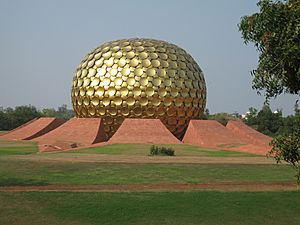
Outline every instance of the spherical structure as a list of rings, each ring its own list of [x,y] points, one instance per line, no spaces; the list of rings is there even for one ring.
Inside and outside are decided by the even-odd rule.
[[[175,45],[160,40],[135,38],[114,41],[103,44],[92,51],[82,60],[76,71],[74,76],[71,94],[73,107],[77,117],[99,117],[103,118],[105,131],[109,137],[113,135],[125,118],[159,118],[174,135],[181,139],[190,119],[198,119],[202,116],[206,102],[206,89],[204,77],[200,68],[195,61],[187,52]]]

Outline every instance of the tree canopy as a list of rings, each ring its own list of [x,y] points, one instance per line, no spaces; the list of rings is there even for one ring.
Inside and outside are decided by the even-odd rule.
[[[277,1],[267,0],[260,0],[257,4],[260,10],[259,12],[251,15],[242,17],[241,21],[239,25],[239,29],[246,44],[250,43],[254,43],[259,53],[259,59],[257,68],[252,71],[253,79],[252,87],[260,94],[265,90],[266,99],[277,96],[283,93],[296,94],[300,94],[300,0]]]

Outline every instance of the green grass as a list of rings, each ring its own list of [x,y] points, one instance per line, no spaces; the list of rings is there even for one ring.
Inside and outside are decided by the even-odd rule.
[[[1,204],[0,217],[0,224],[41,224],[45,225],[52,224],[76,225],[74,224],[128,225],[132,224],[155,225],[197,225],[201,224],[206,225],[254,225],[273,225],[300,224],[300,192],[271,192],[267,193],[243,192],[183,192],[139,193],[36,193],[0,193],[0,201],[6,204]]]
[[[150,151],[151,145],[135,144],[112,144],[114,145],[109,145],[98,147],[92,148],[88,148],[76,150],[66,151],[66,153],[76,153],[99,154],[122,155],[149,155]],[[170,147],[175,150],[175,156],[204,156],[217,157],[238,156],[258,156],[256,155],[250,154],[232,151],[224,150],[219,150],[207,148],[202,148],[194,146],[188,145],[155,145],[161,147],[161,146]]]
[[[0,140],[0,157],[6,155],[23,155],[30,154],[38,152],[38,147],[36,143],[34,142],[26,142],[14,141]]]
[[[283,165],[257,165],[235,164],[120,164],[98,163],[76,163],[61,161],[62,162],[36,161],[23,161],[0,159],[0,186],[21,185],[73,184],[138,184],[142,183],[146,184],[161,183],[208,183],[213,182],[236,181],[294,181],[294,171],[291,166]]]
[[[231,148],[238,147],[246,145],[247,144],[234,143],[236,144],[232,143],[234,144],[224,144],[218,145],[218,147],[223,148]]]

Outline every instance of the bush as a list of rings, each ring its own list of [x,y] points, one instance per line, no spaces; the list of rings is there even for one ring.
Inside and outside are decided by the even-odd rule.
[[[298,185],[300,185],[300,131],[296,131],[291,135],[283,136],[279,136],[273,139],[270,144],[272,147],[271,151],[269,152],[269,156],[270,156],[274,157],[277,162],[278,163],[282,161],[284,161],[290,164],[297,170],[297,174],[295,176],[297,180]]]
[[[160,147],[152,145],[150,149],[150,155],[153,156],[157,155],[166,156],[174,156],[175,154],[175,150],[174,150],[171,148],[164,147]]]

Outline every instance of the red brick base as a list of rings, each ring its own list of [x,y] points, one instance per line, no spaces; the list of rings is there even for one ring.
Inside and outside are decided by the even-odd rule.
[[[163,124],[159,119],[133,119],[129,118],[124,120],[122,124],[116,132],[110,139],[107,144],[122,143],[128,143],[151,144],[182,144]]]
[[[54,130],[40,137],[32,140],[38,141],[39,145],[40,151],[48,151],[63,150],[72,148],[88,146],[95,143],[102,142],[107,140],[106,136],[104,132],[103,121],[99,118],[72,118],[61,126]]]

